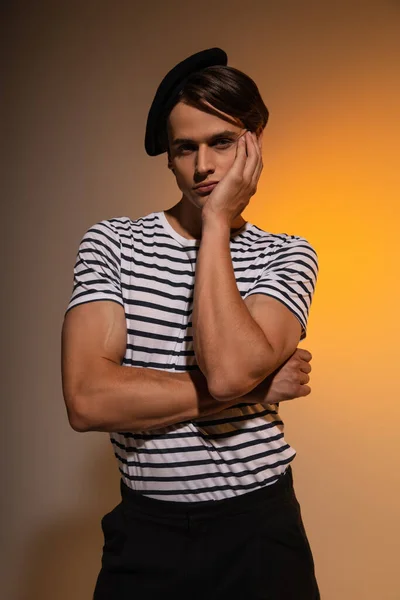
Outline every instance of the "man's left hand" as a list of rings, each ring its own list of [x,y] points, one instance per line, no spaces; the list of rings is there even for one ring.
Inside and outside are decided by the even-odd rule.
[[[255,388],[251,393],[260,394],[260,404],[274,404],[306,396],[311,393],[311,387],[308,385],[310,381],[311,363],[312,355],[307,349],[297,348],[293,355],[282,365]]]

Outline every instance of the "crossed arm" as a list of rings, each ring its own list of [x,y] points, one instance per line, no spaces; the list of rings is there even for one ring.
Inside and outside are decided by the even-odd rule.
[[[78,305],[70,310],[65,317],[62,332],[62,379],[63,393],[70,425],[77,432],[96,431],[143,431],[155,429],[220,412],[240,402],[271,404],[310,394],[309,379],[311,355],[305,350],[298,349],[286,363],[247,394],[238,399],[224,401],[216,400],[209,392],[207,380],[201,371],[178,373],[121,365],[125,353],[126,339],[126,323],[124,309],[114,301],[98,301]]]
[[[193,331],[194,347],[197,361],[209,384],[210,393],[218,400],[226,400],[239,397],[249,392],[287,360],[294,352],[299,342],[301,333],[301,324],[291,311],[277,299],[261,294],[254,294],[243,300],[237,286],[230,253],[230,226],[222,220],[215,219],[205,223],[196,266],[196,276],[193,315]]]
[[[231,406],[242,402],[272,404],[309,394],[310,353],[296,348],[299,338],[300,326],[296,318],[279,301],[257,294],[242,301],[235,282],[232,264],[228,262],[226,248],[230,243],[219,234],[218,264],[215,260],[216,236],[204,236],[196,270],[195,301],[193,319],[195,352],[201,371],[178,373],[122,365],[126,347],[126,321],[123,307],[116,302],[107,300],[89,302],[73,307],[65,316],[62,331],[62,381],[64,398],[70,424],[77,431],[142,431],[155,429],[220,412]],[[208,298],[214,284],[220,293]],[[211,265],[212,245],[214,251]]]

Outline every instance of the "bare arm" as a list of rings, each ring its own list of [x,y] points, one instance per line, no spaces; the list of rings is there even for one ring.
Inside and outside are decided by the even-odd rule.
[[[309,380],[311,354],[306,350],[298,349],[282,367],[268,377],[249,393],[239,398],[223,402],[210,395],[206,379],[200,371],[179,373],[143,368],[121,366],[126,346],[126,324],[123,308],[115,302],[101,301],[84,304],[71,309],[66,315],[62,332],[62,370],[63,392],[70,424],[77,431],[139,431],[155,429],[217,413],[242,402],[270,404],[305,396],[310,393]]]
[[[140,431],[158,428],[222,411],[229,407],[242,402],[260,402],[260,396],[252,392],[246,397],[221,403],[210,395],[206,379],[200,371],[183,373],[169,372],[147,368],[121,366],[126,347],[126,323],[123,307],[114,302],[101,301],[83,304],[73,308],[66,315],[62,330],[62,372],[63,392],[70,424],[75,431]]]
[[[294,353],[301,338],[301,325],[298,319],[288,307],[276,298],[258,293],[242,299],[235,277],[230,248],[230,227],[224,218],[219,218],[212,214],[207,218],[203,216],[202,238],[196,265],[196,275],[192,321],[194,346],[197,361],[208,382],[210,391],[215,398],[224,402],[233,398],[237,400],[250,392],[289,359]],[[292,298],[300,292],[291,290]],[[301,293],[307,287],[302,283]],[[293,265],[288,264],[289,271]]]

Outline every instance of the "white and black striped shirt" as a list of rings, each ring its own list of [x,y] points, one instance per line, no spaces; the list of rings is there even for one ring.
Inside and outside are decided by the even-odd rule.
[[[161,210],[132,221],[129,217],[119,217],[101,221],[88,229],[80,244],[74,271],[74,287],[67,311],[79,304],[107,299],[119,303],[125,310],[127,330],[127,344],[123,365],[180,372],[199,369],[194,353],[191,322],[196,260],[200,241],[186,239],[175,231]],[[164,500],[189,502],[216,500],[242,494],[274,483],[297,453],[284,439],[284,427],[276,406],[242,403],[210,417],[204,417],[146,432],[111,432],[110,436],[123,480],[130,487],[148,496]],[[304,238],[285,234],[271,234],[248,222],[243,229],[231,235],[230,248],[237,286],[243,299],[256,292],[281,300],[295,315],[302,325],[301,339],[305,337],[307,319],[318,272],[317,253]]]

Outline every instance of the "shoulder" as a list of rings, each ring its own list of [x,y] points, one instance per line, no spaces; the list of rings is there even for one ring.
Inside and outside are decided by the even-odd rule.
[[[116,233],[123,234],[128,232],[132,232],[139,228],[148,226],[154,224],[154,222],[158,222],[158,219],[156,213],[152,212],[142,216],[132,219],[128,216],[119,216],[104,220],[98,223],[103,225],[106,227],[112,228]]]
[[[301,260],[302,255],[307,261],[310,260],[318,269],[318,254],[316,249],[305,237],[297,235],[285,233],[273,233],[263,230],[255,225],[257,236],[255,242],[260,249],[270,261],[280,258],[288,260],[295,259]]]
[[[101,220],[88,227],[84,233],[81,243],[89,242],[94,244],[97,242],[105,244],[122,246],[127,245],[129,246],[132,242],[132,238],[143,229],[147,230],[149,226],[153,226],[157,216],[152,212],[147,215],[133,219],[128,216],[116,216]]]
[[[83,236],[83,240],[91,240],[95,241],[98,240],[103,241],[107,240],[119,242],[120,235],[129,230],[131,223],[130,217],[123,216],[121,217],[113,217],[108,219],[104,219],[94,223],[87,228]]]
[[[117,235],[121,232],[125,231],[131,227],[132,223],[131,219],[126,216],[119,216],[117,217],[112,217],[108,219],[104,219],[92,225],[89,230],[109,231],[116,235]]]
[[[280,240],[276,247],[276,253],[282,252],[286,252],[292,254],[303,255],[309,257],[316,262],[318,262],[318,257],[317,252],[313,245],[304,237],[296,235],[290,235],[285,233],[283,234],[279,234]]]

